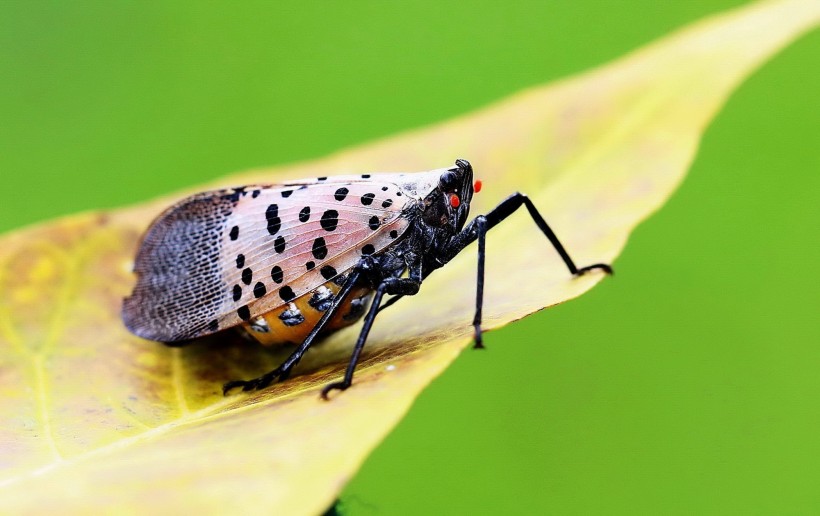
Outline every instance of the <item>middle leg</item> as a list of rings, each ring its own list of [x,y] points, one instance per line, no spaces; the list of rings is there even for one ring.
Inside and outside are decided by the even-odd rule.
[[[420,282],[409,278],[387,278],[377,288],[371,304],[365,317],[363,325],[353,351],[342,381],[329,384],[322,389],[321,397],[327,401],[329,393],[334,389],[344,391],[352,385],[352,379],[362,351],[380,306],[384,294],[413,295],[419,291]]]

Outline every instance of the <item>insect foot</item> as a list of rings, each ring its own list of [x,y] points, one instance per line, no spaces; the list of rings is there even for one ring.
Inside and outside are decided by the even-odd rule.
[[[260,390],[265,388],[272,384],[278,377],[282,381],[288,376],[284,370],[280,368],[278,368],[257,378],[250,380],[235,380],[227,382],[223,385],[223,395],[227,395],[232,390],[239,387],[245,392],[253,390]]]
[[[483,343],[483,331],[479,325],[474,324],[474,340],[473,349],[486,349]]]
[[[321,394],[321,398],[326,401],[329,401],[329,393],[333,390],[338,390],[343,391],[347,389],[351,386],[350,382],[343,381],[341,382],[337,382],[326,385],[322,390]]]
[[[592,270],[596,270],[596,269],[604,271],[607,275],[614,275],[614,271],[610,265],[602,263],[598,263],[592,265],[586,266],[578,269],[575,273],[576,276],[580,276]]]

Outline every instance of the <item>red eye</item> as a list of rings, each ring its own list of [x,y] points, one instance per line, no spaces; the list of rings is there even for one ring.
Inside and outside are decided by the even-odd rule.
[[[450,203],[453,208],[457,208],[460,204],[460,200],[458,196],[454,194],[453,193],[450,197]]]
[[[475,193],[479,193],[481,191],[482,185],[482,181],[480,180],[476,180],[474,184],[474,191]]]

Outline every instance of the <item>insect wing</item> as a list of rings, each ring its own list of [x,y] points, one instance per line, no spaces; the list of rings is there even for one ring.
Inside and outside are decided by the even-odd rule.
[[[249,186],[239,189],[207,192],[189,197],[160,215],[147,231],[133,267],[139,278],[132,295],[123,302],[123,318],[126,326],[137,335],[154,340],[170,342],[195,338],[237,325],[277,308],[352,268],[364,254],[377,253],[390,245],[410,224],[401,212],[415,196],[394,182],[374,180],[324,181],[286,186]]]

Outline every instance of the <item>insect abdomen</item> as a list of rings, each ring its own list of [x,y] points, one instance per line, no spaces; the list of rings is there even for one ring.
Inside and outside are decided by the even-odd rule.
[[[241,325],[242,331],[263,345],[298,344],[303,342],[322,316],[330,307],[340,288],[334,281],[329,281],[310,292],[278,308]],[[372,290],[368,287],[358,287],[353,289],[338,311],[325,327],[324,335],[355,323],[363,314],[372,296]]]

